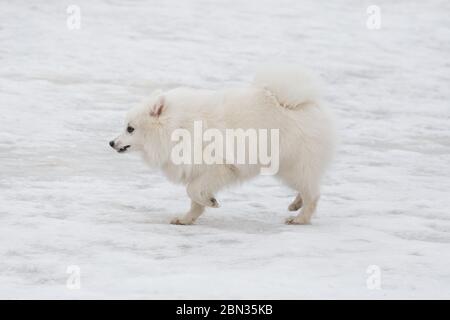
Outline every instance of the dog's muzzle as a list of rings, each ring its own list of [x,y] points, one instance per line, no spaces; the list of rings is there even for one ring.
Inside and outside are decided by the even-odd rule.
[[[125,152],[130,146],[131,145],[126,145],[128,146],[125,146],[117,150],[119,153]]]
[[[117,148],[114,141],[110,141],[109,144],[112,148],[114,148],[117,152],[122,153],[126,151],[130,146],[131,145],[127,145],[118,149]]]

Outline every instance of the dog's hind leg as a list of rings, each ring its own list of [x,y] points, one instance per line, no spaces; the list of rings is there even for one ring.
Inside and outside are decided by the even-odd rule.
[[[205,207],[191,200],[191,207],[189,211],[182,217],[175,217],[175,218],[171,220],[171,224],[183,225],[187,225],[191,224],[196,221],[196,220],[204,211]]]
[[[309,224],[314,213],[315,213],[320,194],[319,188],[320,180],[320,175],[309,167],[302,167],[298,166],[291,169],[282,176],[283,180],[291,187],[297,190],[300,193],[289,207],[289,211],[295,211],[302,208],[297,216],[293,216],[286,219],[286,224]]]
[[[315,213],[318,201],[320,197],[319,189],[318,184],[314,183],[312,184],[300,186],[300,190],[302,197],[303,205],[298,215],[290,217],[286,220],[286,224],[309,224],[311,220],[312,215]]]
[[[311,220],[312,215],[315,213],[317,205],[319,199],[319,195],[313,196],[308,195],[304,197],[304,203],[302,208],[300,212],[297,216],[292,216],[286,219],[286,224],[309,224]]]
[[[302,206],[303,205],[303,201],[301,196],[299,192],[298,194],[293,202],[289,205],[288,210],[291,211],[295,211],[299,210]]]

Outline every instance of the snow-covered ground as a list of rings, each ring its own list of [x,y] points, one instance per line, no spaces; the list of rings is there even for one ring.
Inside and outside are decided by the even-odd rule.
[[[0,298],[415,298],[450,298],[450,9],[449,1],[274,1],[79,1],[1,1],[0,7]],[[189,208],[183,187],[171,185],[159,172],[151,172],[136,156],[115,154],[106,143],[121,130],[125,111],[154,89],[186,85],[209,88],[246,84],[251,80],[254,66],[270,59],[304,64],[324,78],[325,99],[338,118],[340,144],[335,161],[325,180],[317,217],[310,226],[283,225],[293,193],[268,176],[220,194],[221,209],[208,210],[193,227],[168,225],[168,220]],[[73,3],[81,8],[81,29],[72,31],[66,27],[67,7]],[[381,30],[369,30],[366,26],[368,5],[378,5],[381,10]],[[67,267],[76,264],[81,270],[81,288],[76,290],[67,289]],[[371,289],[369,278],[375,281],[379,267],[381,289]]]

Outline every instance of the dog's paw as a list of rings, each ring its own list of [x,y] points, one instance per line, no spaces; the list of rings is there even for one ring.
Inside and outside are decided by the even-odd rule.
[[[194,221],[191,219],[187,219],[183,217],[182,218],[176,217],[170,221],[170,224],[179,225],[189,225],[193,224]]]
[[[187,187],[187,191],[188,195],[191,199],[193,201],[203,206],[208,207],[217,208],[220,206],[214,195],[207,190],[202,190],[196,186],[197,185],[191,183]]]
[[[210,207],[216,208],[220,207],[219,203],[217,201],[214,197],[212,197],[209,199]]]
[[[288,217],[285,221],[286,224],[291,225],[301,225],[310,224],[310,220],[305,218],[304,216],[290,216],[292,217]]]
[[[209,194],[201,192],[199,196],[200,197],[197,197],[195,201],[200,204],[207,207],[215,208],[219,208],[220,206],[220,205],[216,199],[216,198]]]
[[[298,195],[293,202],[289,205],[288,210],[291,211],[296,211],[300,209],[303,205],[303,201],[302,198]]]
[[[199,196],[200,200],[199,203],[207,207],[216,208],[217,208],[220,206],[216,198],[209,193],[201,191]]]
[[[302,205],[301,203],[291,203],[288,208],[289,211],[296,211],[300,209],[301,209]]]

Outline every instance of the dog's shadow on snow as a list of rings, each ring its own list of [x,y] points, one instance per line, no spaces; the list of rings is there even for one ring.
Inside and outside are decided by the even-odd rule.
[[[238,213],[226,209],[222,209],[218,212],[214,210],[207,210],[193,225],[174,225],[169,222],[175,217],[181,217],[184,213],[181,207],[177,206],[173,208],[173,213],[165,207],[156,206],[152,207],[145,206],[123,205],[120,205],[120,215],[115,217],[115,222],[121,221],[125,224],[131,224],[150,229],[154,226],[158,226],[158,229],[163,228],[167,228],[168,232],[178,231],[183,234],[219,232],[221,233],[226,232],[248,234],[274,234],[286,232],[307,232],[320,224],[320,221],[315,220],[313,225],[287,225],[283,222],[287,217],[293,214],[293,212],[273,211],[260,205],[257,206],[259,210],[255,213],[244,212]],[[250,207],[255,207],[251,203]]]
[[[273,212],[269,209],[264,209],[260,206],[257,213],[250,213],[246,212],[238,213],[223,209],[218,212],[214,210],[207,210],[193,225],[174,225],[169,222],[175,217],[181,217],[184,213],[182,209],[177,206],[174,208],[173,213],[169,213],[167,208],[157,206],[153,207],[143,206],[121,205],[121,217],[115,217],[125,223],[137,224],[141,227],[148,226],[151,230],[151,226],[166,227],[168,231],[173,232],[177,230],[184,234],[194,232],[192,233],[226,232],[252,234],[274,234],[291,231],[296,232],[303,230],[302,232],[313,228],[317,225],[318,220],[312,225],[287,225],[283,222],[287,217],[293,214],[293,212]]]
[[[252,234],[274,234],[291,231],[300,231],[297,229],[309,229],[314,228],[314,225],[286,225],[284,222],[284,215],[280,214],[278,219],[274,218],[273,215],[268,216],[261,214],[260,219],[250,218],[244,216],[238,217],[227,215],[225,211],[221,216],[212,216],[205,215],[201,217],[192,225],[176,225],[170,224],[170,220],[176,215],[171,216],[166,214],[162,215],[156,215],[149,217],[144,217],[141,221],[143,224],[165,226],[171,231],[178,230],[182,233],[192,233],[226,232]]]

